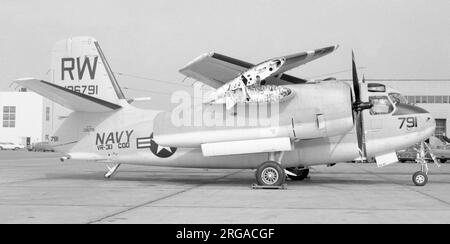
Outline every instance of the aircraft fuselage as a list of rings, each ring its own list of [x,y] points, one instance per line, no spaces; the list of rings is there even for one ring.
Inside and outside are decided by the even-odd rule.
[[[268,153],[259,153],[204,157],[200,146],[201,140],[210,140],[215,128],[197,127],[187,128],[186,126],[172,130],[178,140],[171,144],[167,144],[171,137],[163,138],[164,144],[159,141],[156,134],[161,128],[161,118],[168,117],[170,112],[140,109],[129,105],[117,111],[101,113],[73,112],[63,123],[54,136],[60,141],[55,142],[55,149],[65,152],[74,160],[90,160],[100,162],[113,162],[117,163],[174,167],[213,168],[232,168],[255,169],[263,162],[268,160]],[[280,105],[279,116],[280,122],[278,130],[273,133],[262,133],[273,126],[261,126],[243,127],[240,133],[243,139],[257,135],[264,137],[291,136],[292,140],[294,150],[284,152],[282,163],[283,167],[295,167],[335,163],[355,160],[360,156],[357,143],[355,125],[345,128],[352,119],[350,90],[339,84],[343,88],[337,90],[346,94],[336,94],[331,90],[315,96],[315,102],[304,87],[320,87],[315,84],[289,85],[295,91],[296,97]],[[435,121],[428,112],[416,106],[403,104],[393,104],[387,93],[367,93],[368,97],[382,101],[384,96],[391,104],[392,109],[379,113],[364,110],[364,120],[366,132],[366,144],[368,156],[373,156],[391,152],[408,147],[431,136],[435,128]],[[212,139],[222,136],[225,140],[228,134],[232,134],[236,127],[221,127],[222,131]],[[319,105],[332,106],[326,98],[336,99],[339,103],[334,110],[321,110]],[[320,125],[317,115],[324,115],[324,124]],[[336,117],[340,126],[334,126],[333,121]],[[304,133],[297,129],[306,125]],[[167,135],[171,130],[163,130]],[[306,133],[313,129],[316,133]],[[343,102],[342,96],[348,96]],[[333,129],[340,133],[333,133]]]

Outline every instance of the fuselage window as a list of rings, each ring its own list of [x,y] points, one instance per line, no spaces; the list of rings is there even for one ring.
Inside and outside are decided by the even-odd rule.
[[[394,108],[388,97],[384,96],[370,96],[369,99],[373,106],[370,110],[370,114],[373,115],[388,114],[392,112]]]

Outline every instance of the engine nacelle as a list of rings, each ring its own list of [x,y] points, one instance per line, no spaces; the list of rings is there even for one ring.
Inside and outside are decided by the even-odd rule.
[[[269,138],[275,138],[308,139],[334,136],[345,133],[352,129],[353,125],[351,90],[350,86],[342,82],[329,81],[325,82],[284,86],[292,90],[292,96],[279,102],[259,102],[239,103],[232,109],[227,110],[224,104],[202,104],[193,108],[182,109],[182,105],[169,112],[163,112],[157,115],[154,121],[154,139],[159,145],[176,147],[199,148],[203,144],[220,142],[254,140]]]
[[[296,90],[297,96],[298,109],[292,115],[292,122],[294,133],[294,137],[300,139],[306,139],[324,137],[329,137],[344,134],[353,128],[353,117],[351,93],[351,88],[347,83],[332,81],[318,83],[309,85]]]

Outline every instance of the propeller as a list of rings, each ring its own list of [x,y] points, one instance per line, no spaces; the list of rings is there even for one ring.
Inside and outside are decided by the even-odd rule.
[[[367,160],[367,153],[365,139],[365,135],[363,115],[363,110],[369,109],[374,105],[370,102],[363,102],[361,99],[360,83],[359,82],[357,72],[354,55],[352,50],[352,72],[353,88],[355,96],[354,103],[353,101],[352,108],[353,110],[357,136],[358,143],[358,147],[361,157],[363,161]],[[363,84],[365,81],[364,76],[363,78]]]

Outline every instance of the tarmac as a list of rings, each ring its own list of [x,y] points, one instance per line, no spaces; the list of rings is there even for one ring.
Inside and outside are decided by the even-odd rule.
[[[439,169],[430,163],[429,183],[423,187],[414,186],[411,179],[412,175],[420,166],[410,163],[399,163],[378,169],[375,164],[340,163],[333,167],[319,166],[311,168],[310,179],[296,182],[288,181],[286,190],[273,190],[251,189],[251,185],[255,182],[253,170],[209,170],[153,167],[122,165],[113,177],[107,180],[103,178],[106,168],[104,164],[69,161],[61,163],[56,153],[41,153],[21,151],[0,151],[0,223],[179,223],[183,224],[200,223],[256,223],[260,224],[283,223],[450,223],[450,164],[443,164]]]

